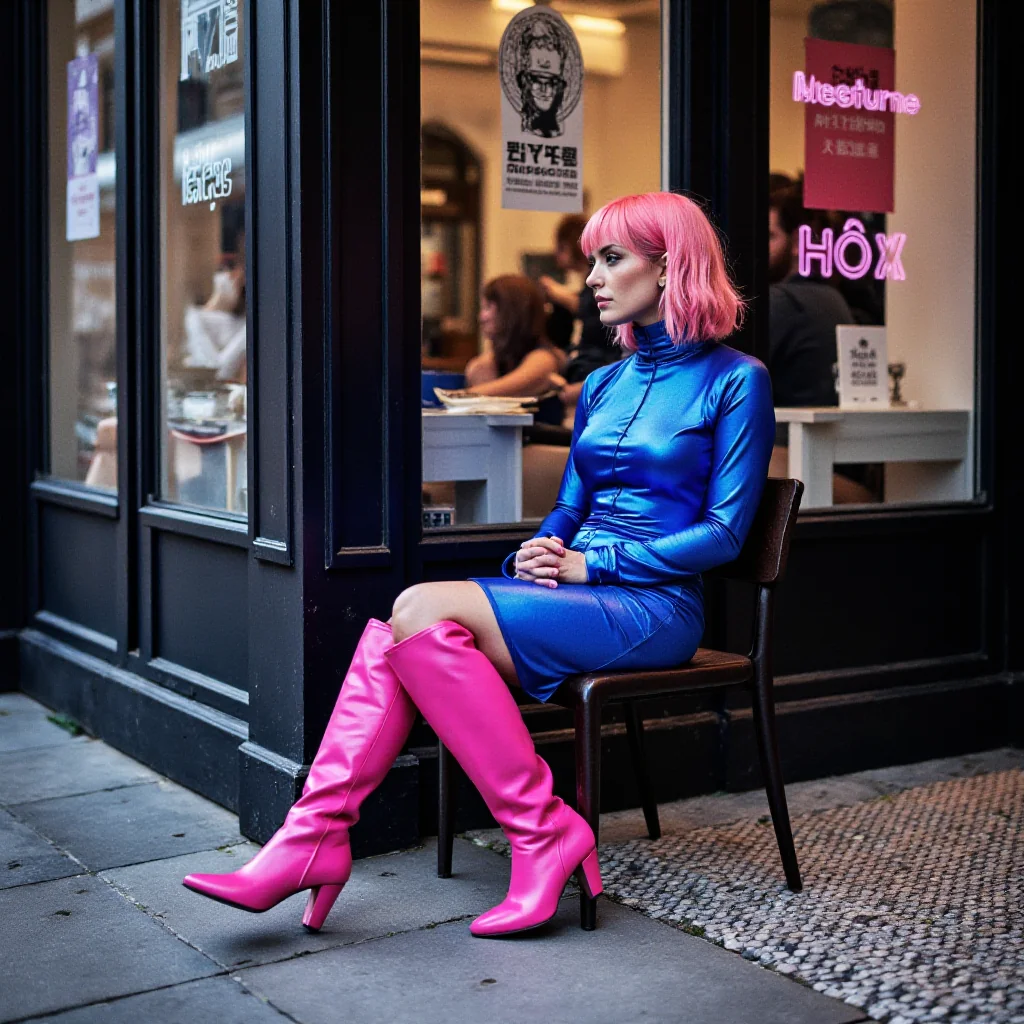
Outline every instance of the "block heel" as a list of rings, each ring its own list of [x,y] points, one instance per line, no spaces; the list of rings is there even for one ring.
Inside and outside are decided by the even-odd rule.
[[[314,932],[319,931],[342,890],[343,886],[339,885],[323,885],[311,889],[302,920],[303,926],[308,930]]]
[[[576,879],[588,898],[593,899],[602,893],[603,889],[600,872],[596,847],[587,855],[576,870]]]

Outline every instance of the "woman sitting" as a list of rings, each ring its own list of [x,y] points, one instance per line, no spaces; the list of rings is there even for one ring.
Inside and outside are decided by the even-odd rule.
[[[489,350],[471,360],[465,369],[467,394],[512,397],[540,396],[552,390],[550,375],[564,370],[567,356],[552,345],[544,335],[546,317],[544,296],[539,287],[529,278],[519,275],[503,275],[491,280],[484,286],[479,319],[481,330],[490,343]],[[556,395],[541,402],[535,421],[558,424],[562,418],[562,405]]]

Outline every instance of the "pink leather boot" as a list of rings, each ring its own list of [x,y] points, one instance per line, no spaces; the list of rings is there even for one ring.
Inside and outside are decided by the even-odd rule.
[[[553,793],[553,780],[547,764],[539,757],[514,699],[488,658],[476,648],[472,634],[456,622],[444,621],[405,639],[388,650],[385,656],[420,711],[474,783],[513,847],[511,881],[506,900],[477,918],[469,928],[475,936],[497,937],[541,926],[555,915],[565,884],[574,871],[585,891],[592,897],[602,892],[594,835],[586,821]]]
[[[184,879],[183,885],[208,897],[251,912],[264,912],[296,892],[311,888],[302,923],[310,930],[319,930],[351,872],[349,829],[358,819],[361,802],[381,782],[402,749],[415,719],[416,709],[383,655],[393,644],[391,626],[371,618],[359,642],[331,718],[299,800],[290,808],[284,824],[258,853],[238,871],[226,874],[191,874]]]

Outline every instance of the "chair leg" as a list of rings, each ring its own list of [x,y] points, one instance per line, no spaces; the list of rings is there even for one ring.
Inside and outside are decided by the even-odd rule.
[[[601,719],[601,703],[589,693],[585,693],[575,707],[575,741],[577,800],[577,811],[591,826],[595,839],[599,844],[600,777],[601,763],[600,731]],[[597,913],[597,900],[589,898],[581,888],[580,897],[580,913],[581,927],[587,931],[596,929]]]
[[[437,872],[439,878],[450,878],[452,873],[452,860],[456,817],[458,805],[458,788],[461,771],[452,753],[439,740],[438,748],[439,805],[438,822]]]
[[[654,798],[644,748],[644,733],[642,717],[636,701],[628,701],[623,708],[632,764],[640,795],[643,812],[649,836],[653,840],[660,838],[661,832],[657,803]]]
[[[762,774],[788,887],[792,892],[801,892],[802,884],[793,839],[777,744],[774,702],[771,679],[766,673],[758,673],[753,686],[753,716],[758,745]]]

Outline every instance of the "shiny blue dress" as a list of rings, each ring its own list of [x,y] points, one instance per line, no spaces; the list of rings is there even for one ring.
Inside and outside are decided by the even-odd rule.
[[[525,691],[547,701],[567,676],[584,671],[669,668],[692,658],[704,629],[702,571],[728,562],[738,554],[754,516],[766,478],[775,428],[769,373],[758,360],[715,342],[673,343],[662,322],[646,328],[634,327],[637,352],[586,377],[577,410],[571,447],[556,506],[544,520],[536,536],[557,536],[569,547],[585,553],[589,584],[548,588],[514,578],[513,552],[502,567],[503,577],[474,579],[487,595]]]

